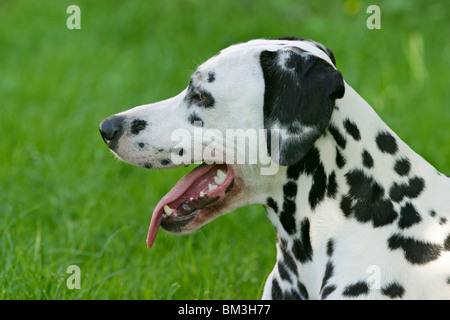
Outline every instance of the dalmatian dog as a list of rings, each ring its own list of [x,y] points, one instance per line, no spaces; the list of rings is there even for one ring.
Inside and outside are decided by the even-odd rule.
[[[136,107],[103,120],[100,125],[101,135],[112,152],[120,159],[133,165],[151,169],[163,169],[203,162],[184,177],[155,205],[146,245],[153,246],[159,226],[169,232],[183,234],[195,232],[217,217],[246,205],[262,204],[277,233],[277,257],[275,267],[266,280],[262,299],[450,299],[450,180],[412,150],[384,123],[365,100],[344,81],[331,50],[316,42],[292,37],[277,39],[262,39],[231,45],[198,67],[191,77],[188,87],[175,97],[159,102]],[[242,163],[217,156],[221,152],[204,152],[212,140],[203,139],[194,149],[174,138],[173,132],[182,132],[181,136],[195,135],[195,130],[208,130],[224,135],[230,130],[263,130],[266,154],[277,169],[271,174],[262,174],[263,162],[250,163],[244,154]],[[223,148],[222,153],[243,152],[241,148]],[[183,156],[184,162],[175,161],[174,155]]]

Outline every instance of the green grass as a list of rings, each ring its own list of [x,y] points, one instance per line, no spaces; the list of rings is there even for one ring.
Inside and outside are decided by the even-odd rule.
[[[228,45],[254,38],[293,35],[318,40],[333,50],[344,77],[374,108],[399,136],[440,171],[450,175],[450,97],[448,72],[450,65],[450,1],[380,1],[382,30],[367,30],[366,25],[368,1],[233,0],[227,1],[176,0],[170,1],[42,1],[2,0],[0,7],[0,299],[254,299],[260,297],[263,284],[275,261],[275,234],[261,206],[245,207],[218,219],[194,235],[174,236],[161,231],[153,249],[146,249],[145,241],[152,210],[158,201],[188,169],[180,168],[164,171],[148,171],[119,162],[109,153],[98,132],[98,125],[103,118],[128,108],[173,96],[183,89],[196,66]],[[81,7],[81,30],[68,30],[66,9],[72,3]],[[66,268],[77,264],[81,270],[81,290],[68,290]]]

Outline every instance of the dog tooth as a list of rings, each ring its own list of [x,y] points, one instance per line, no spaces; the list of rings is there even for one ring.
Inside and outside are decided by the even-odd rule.
[[[206,193],[200,192],[200,197],[203,197],[205,194]]]
[[[215,177],[214,178],[215,183],[219,185],[220,184],[221,184],[225,181],[226,175],[226,173],[219,169],[218,169]]]
[[[220,169],[218,169],[216,175],[219,177],[223,177],[221,176],[226,177],[226,173]]]
[[[192,197],[191,196],[189,200],[191,201],[195,198]]]
[[[170,216],[175,210],[170,208],[170,207],[167,206],[169,205],[164,205],[163,209],[164,209],[165,214],[168,216]]]
[[[209,184],[208,186],[209,192],[213,191],[213,190],[217,189],[217,185],[213,184]]]

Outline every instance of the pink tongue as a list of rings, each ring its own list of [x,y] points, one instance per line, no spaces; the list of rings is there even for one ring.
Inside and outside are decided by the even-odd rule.
[[[147,247],[151,248],[155,240],[162,219],[163,209],[164,206],[174,201],[183,195],[190,186],[201,176],[205,174],[215,166],[210,166],[204,163],[193,170],[186,175],[180,180],[177,183],[159,202],[154,209],[150,225],[148,232],[147,241]]]

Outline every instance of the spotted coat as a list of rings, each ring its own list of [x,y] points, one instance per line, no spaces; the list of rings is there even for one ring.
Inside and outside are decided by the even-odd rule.
[[[226,197],[211,210],[199,214],[169,231],[177,233],[194,232],[221,215],[248,204],[262,204],[277,233],[277,257],[275,266],[266,280],[262,299],[450,299],[450,179],[418,155],[385,124],[366,101],[345,81],[336,67],[336,61],[331,50],[314,41],[289,37],[280,39],[261,39],[230,46],[197,68],[185,90],[171,99],[131,109],[104,120],[100,126],[103,138],[115,155],[129,163],[150,169],[164,169],[177,166],[172,160],[171,154],[189,155],[188,148],[180,148],[170,137],[175,128],[190,133],[200,129],[213,129],[223,133],[229,128],[277,129],[279,133],[279,152],[272,152],[271,138],[267,140],[267,148],[273,162],[281,165],[275,175],[260,175],[260,165],[226,163],[234,173],[234,180],[226,190]],[[190,162],[211,160],[193,156]]]

